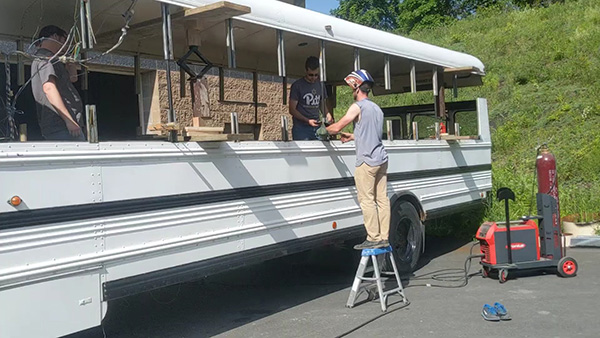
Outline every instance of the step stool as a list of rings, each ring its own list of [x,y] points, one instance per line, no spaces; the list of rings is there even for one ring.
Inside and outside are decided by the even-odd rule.
[[[362,249],[361,258],[346,306],[352,308],[355,304],[357,297],[365,290],[368,294],[367,300],[375,299],[375,295],[369,287],[374,280],[376,282],[382,311],[386,313],[387,307],[387,297],[391,294],[398,293],[402,298],[404,305],[409,301],[406,298],[393,255],[391,246],[372,249]],[[389,253],[394,272],[381,271],[379,265],[377,256],[386,254]],[[397,287],[384,291],[383,286],[382,275],[391,275],[394,275],[397,283]],[[364,273],[373,271],[373,277],[365,277]],[[370,257],[374,268],[367,270]],[[361,285],[363,281],[372,282],[365,286]]]

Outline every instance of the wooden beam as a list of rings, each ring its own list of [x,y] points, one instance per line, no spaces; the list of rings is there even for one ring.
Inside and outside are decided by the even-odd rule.
[[[195,24],[195,27],[199,29],[204,29],[237,16],[251,13],[251,7],[237,4],[226,1],[220,1],[211,4],[191,9],[187,9],[183,13],[182,19],[186,22],[186,25]]]
[[[251,13],[251,7],[236,4],[226,1],[220,1],[207,5],[176,12],[171,15],[171,20],[175,23],[184,23],[187,29],[194,29],[201,30],[209,28],[219,23],[236,16]],[[162,19],[159,17],[131,25],[130,26],[128,33],[152,28],[158,26],[162,23]],[[121,29],[119,29],[100,34],[95,38],[99,41],[116,36],[121,35]]]

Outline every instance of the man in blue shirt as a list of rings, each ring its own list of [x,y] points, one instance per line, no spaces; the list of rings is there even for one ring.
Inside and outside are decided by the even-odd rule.
[[[293,117],[292,140],[317,140],[316,132],[320,125],[320,115],[321,101],[328,98],[322,82],[319,81],[319,59],[313,56],[311,56],[306,59],[305,65],[306,75],[302,78],[294,82],[291,87],[289,103],[289,112]],[[325,103],[326,116],[326,120],[329,124],[333,119]]]

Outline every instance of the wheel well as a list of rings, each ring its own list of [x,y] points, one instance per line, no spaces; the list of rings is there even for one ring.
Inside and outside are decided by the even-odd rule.
[[[426,219],[426,214],[422,207],[422,206],[419,200],[413,193],[409,192],[401,192],[393,195],[390,199],[391,205],[393,206],[401,202],[405,201],[410,203],[414,206],[417,211],[422,222]]]

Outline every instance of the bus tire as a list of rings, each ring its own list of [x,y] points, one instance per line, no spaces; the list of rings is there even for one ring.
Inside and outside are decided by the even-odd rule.
[[[397,267],[400,272],[411,272],[416,268],[423,246],[423,227],[416,209],[412,203],[405,201],[399,201],[391,207],[390,229],[389,242],[393,249],[393,253]]]

